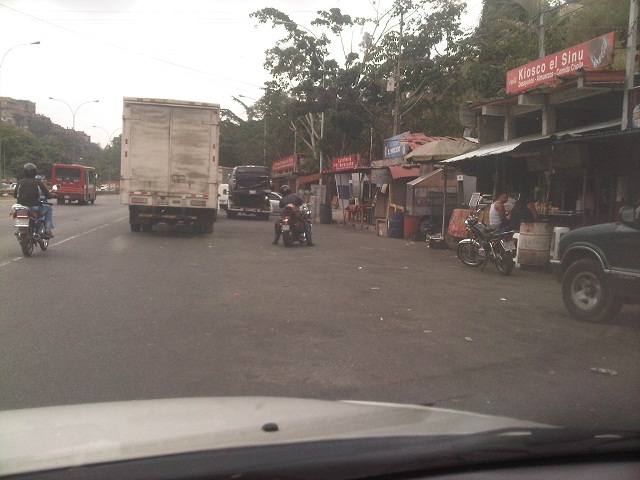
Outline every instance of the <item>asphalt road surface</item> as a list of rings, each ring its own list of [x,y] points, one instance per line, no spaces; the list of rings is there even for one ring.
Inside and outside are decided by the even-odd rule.
[[[338,225],[314,225],[316,247],[272,246],[273,223],[251,219],[228,220],[222,213],[212,235],[191,233],[187,228],[160,226],[150,233],[130,232],[126,207],[119,205],[118,196],[100,196],[94,205],[54,205],[55,237],[46,253],[36,249],[32,258],[23,258],[8,215],[11,199],[0,199],[4,213],[0,218],[0,409],[121,400],[201,396],[257,395],[415,403],[520,418],[553,424],[629,428],[640,428],[640,306],[626,306],[619,317],[605,325],[579,322],[566,315],[558,285],[550,273],[517,269],[511,277],[501,277],[491,264],[482,272],[460,264],[453,251],[431,250],[426,243],[412,243]]]

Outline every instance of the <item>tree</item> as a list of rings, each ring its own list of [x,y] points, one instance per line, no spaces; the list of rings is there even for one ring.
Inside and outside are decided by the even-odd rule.
[[[619,47],[626,48],[627,42],[630,0],[609,0],[605,2],[597,2],[585,1],[568,3],[559,13],[565,20],[562,31],[558,33],[564,48],[587,41],[612,31],[616,31],[616,42]],[[625,69],[626,60],[625,55],[617,55],[614,67]]]
[[[22,176],[23,165],[30,162],[37,164],[39,159],[42,155],[40,146],[37,139],[33,134],[26,130],[7,122],[0,122],[0,155],[3,169],[2,171],[3,179],[7,180]]]
[[[297,24],[283,12],[270,8],[251,14],[261,23],[284,28],[286,36],[266,52],[265,66],[274,77],[267,85],[267,90],[280,92],[284,114],[310,154],[318,160],[320,151],[329,156],[368,151],[371,140],[371,132],[375,131],[377,152],[382,150],[382,141],[392,133],[392,110],[397,96],[386,89],[387,81],[400,66],[401,93],[398,104],[403,129],[418,131],[429,129],[449,134],[459,130],[457,111],[460,92],[453,75],[461,67],[463,58],[456,42],[462,34],[459,26],[462,4],[456,0],[397,0],[389,11],[380,10],[378,2],[371,2],[376,8],[371,18],[353,18],[336,8],[318,12],[318,17],[310,23],[318,33]],[[343,52],[339,60],[331,58],[329,53],[335,50]],[[433,113],[437,110],[446,110],[446,115]],[[357,42],[353,40],[359,31],[362,35]]]
[[[485,0],[480,23],[466,45],[468,60],[464,70],[464,78],[470,98],[477,100],[491,98],[504,94],[506,74],[508,70],[518,67],[538,58],[538,28],[540,12],[544,15],[545,33],[545,49],[547,53],[559,51],[612,31],[616,31],[619,41],[626,45],[626,32],[628,24],[629,0],[590,1],[528,0]]]

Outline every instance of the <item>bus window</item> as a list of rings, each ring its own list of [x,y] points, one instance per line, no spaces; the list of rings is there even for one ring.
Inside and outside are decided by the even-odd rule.
[[[60,167],[55,169],[55,181],[69,181],[76,182],[80,181],[81,173],[80,169],[74,168],[70,168]]]

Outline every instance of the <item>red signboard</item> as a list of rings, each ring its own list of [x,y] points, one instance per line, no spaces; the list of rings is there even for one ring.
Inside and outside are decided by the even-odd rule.
[[[613,31],[602,36],[542,58],[507,72],[507,78],[506,93],[517,93],[542,84],[551,84],[559,82],[557,77],[570,74],[580,69],[590,69],[608,66],[613,62],[615,36]]]
[[[355,169],[360,167],[361,154],[354,154],[346,156],[340,157],[336,157],[332,159],[332,171],[342,171]]]
[[[292,155],[278,160],[275,160],[272,164],[272,173],[285,172],[283,171],[294,170],[296,165],[296,155]]]

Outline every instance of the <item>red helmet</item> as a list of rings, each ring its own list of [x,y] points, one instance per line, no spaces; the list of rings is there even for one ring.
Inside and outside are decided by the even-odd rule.
[[[290,216],[295,214],[297,210],[297,208],[294,204],[290,203],[288,205],[287,203],[283,209],[283,214],[288,215]]]

